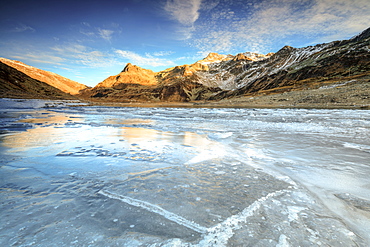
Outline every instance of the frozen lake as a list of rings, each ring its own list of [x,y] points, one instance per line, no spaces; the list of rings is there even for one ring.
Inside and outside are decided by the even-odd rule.
[[[0,99],[0,246],[265,246],[370,246],[370,110],[247,109],[165,108],[125,108],[76,105],[76,102]]]

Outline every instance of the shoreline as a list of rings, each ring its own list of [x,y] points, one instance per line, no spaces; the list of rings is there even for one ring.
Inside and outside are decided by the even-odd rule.
[[[201,103],[197,102],[162,102],[158,103],[146,102],[133,102],[129,103],[111,102],[85,102],[91,104],[91,106],[95,106],[120,107],[131,107],[154,108],[210,108],[239,108],[262,109],[355,109],[370,110],[370,105],[327,105],[323,104],[313,105],[308,105],[304,104],[298,105],[272,105],[252,104],[234,103],[228,104],[221,102],[205,102]]]
[[[250,108],[293,109],[361,109],[370,110],[370,78],[364,79],[348,80],[344,82],[340,82],[328,84],[320,84],[317,88],[297,89],[293,89],[280,93],[274,93],[268,90],[254,94],[242,95],[216,101],[210,101],[204,100],[188,102],[139,102],[135,101],[129,102],[107,102],[86,100],[93,105],[101,105],[117,107],[171,107],[194,108]]]
[[[235,108],[258,109],[343,109],[370,110],[370,104],[358,104],[360,105],[352,104],[352,105],[327,103],[311,104],[291,104],[287,102],[284,104],[263,104],[255,102],[238,101],[230,100],[229,102],[225,102],[226,100],[217,101],[189,102],[120,102],[114,102],[92,101],[87,100],[83,99],[53,99],[31,98],[20,98],[0,97],[3,99],[26,100],[30,100],[61,101],[77,101],[85,105],[78,104],[74,105],[72,104],[68,107],[91,106],[120,107],[145,108]]]
[[[370,110],[370,79],[358,79],[329,85],[325,85],[314,89],[310,88],[304,89],[293,89],[280,93],[274,93],[268,90],[257,94],[240,95],[225,99],[210,101],[205,100],[186,102],[176,102],[158,101],[146,102],[142,101],[118,102],[111,98],[96,100],[87,99],[74,96],[70,99],[51,99],[47,97],[37,97],[37,99],[50,100],[74,100],[93,106],[124,107],[157,107],[180,108],[261,108],[284,109],[357,109]],[[19,95],[14,95],[10,94],[0,98],[8,98],[28,100],[32,98]]]

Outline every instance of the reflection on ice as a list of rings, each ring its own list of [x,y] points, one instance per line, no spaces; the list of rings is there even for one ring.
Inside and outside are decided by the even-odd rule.
[[[0,110],[0,153],[1,157],[0,176],[0,242],[1,246],[115,246],[363,246],[369,246],[370,219],[369,164],[370,111],[327,110],[209,109],[76,107],[68,107],[62,102],[30,101],[30,108],[25,101],[3,100]]]

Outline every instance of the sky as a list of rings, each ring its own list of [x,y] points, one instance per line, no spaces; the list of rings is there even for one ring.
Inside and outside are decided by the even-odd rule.
[[[244,52],[255,52],[264,54],[276,52],[284,46],[289,45],[296,48],[350,38],[370,27],[370,0],[119,0],[26,0],[3,0],[1,5],[0,26],[0,57],[17,60],[38,68],[56,73],[89,86],[94,86],[108,77],[120,73],[128,62],[157,72],[173,66],[193,63],[207,56],[209,52],[234,55]]]

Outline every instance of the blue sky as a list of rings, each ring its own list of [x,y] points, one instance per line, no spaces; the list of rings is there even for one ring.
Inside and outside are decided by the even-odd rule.
[[[38,0],[22,1],[6,0],[2,1],[0,21],[0,56],[21,61],[29,65],[56,73],[89,86],[94,86],[109,76],[118,74],[128,62],[156,71],[182,64],[190,64],[205,57],[210,52],[235,55],[242,52],[256,52],[264,54],[277,51],[285,45],[300,47],[349,38],[370,27],[370,0],[120,0],[107,0],[103,1],[93,0]]]

